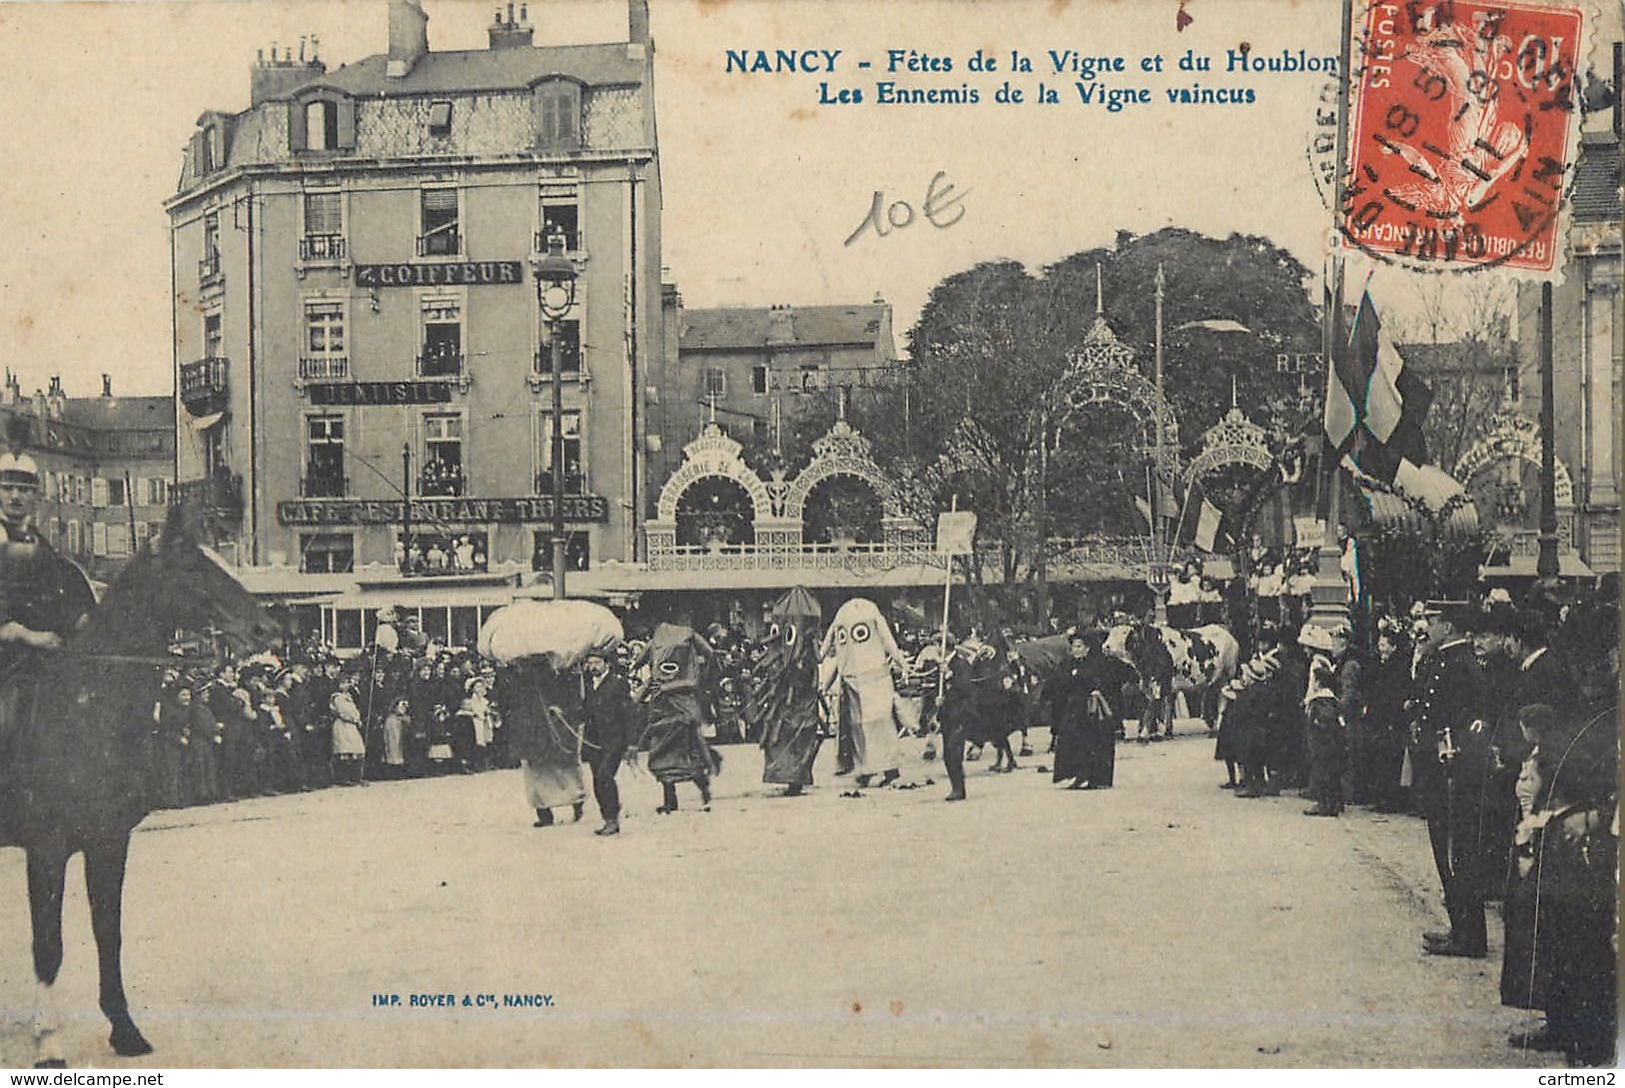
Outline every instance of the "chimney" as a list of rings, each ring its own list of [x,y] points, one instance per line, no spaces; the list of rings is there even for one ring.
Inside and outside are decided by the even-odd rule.
[[[528,22],[528,4],[520,4],[518,20],[515,19],[514,4],[509,2],[506,8],[506,19],[500,9],[496,13],[493,23],[488,29],[489,41],[489,48],[493,50],[530,47],[533,43],[533,29]]]
[[[66,396],[60,375],[50,377],[48,392],[45,398],[48,418],[55,419],[60,419],[64,416]]]
[[[648,0],[628,0],[628,42],[635,44],[648,44],[650,40],[650,24]]]
[[[785,344],[794,343],[796,339],[794,313],[788,305],[771,307],[769,315],[769,326],[766,343],[771,344]]]
[[[3,403],[10,407],[16,407],[21,401],[20,381],[14,372],[7,368],[5,374]]]
[[[112,380],[110,372],[101,374],[102,382],[102,397],[109,398],[113,397],[112,388]]]
[[[428,17],[418,0],[390,0],[388,15],[389,51],[385,77],[395,79],[406,77],[421,57],[429,51],[427,32]]]
[[[282,97],[295,88],[313,80],[326,73],[325,63],[316,58],[314,44],[316,39],[313,35],[308,37],[312,44],[308,61],[302,54],[299,60],[293,60],[291,46],[285,53],[273,42],[269,59],[265,58],[264,50],[257,51],[256,63],[251,70],[251,106],[257,106],[265,101]],[[302,39],[301,54],[305,51]]]

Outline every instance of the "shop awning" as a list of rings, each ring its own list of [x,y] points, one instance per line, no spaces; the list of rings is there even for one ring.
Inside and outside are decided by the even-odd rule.
[[[1463,486],[1437,465],[1423,465],[1396,478],[1394,491],[1385,490],[1367,477],[1357,477],[1356,482],[1362,497],[1366,500],[1371,523],[1380,526],[1395,526],[1420,531],[1426,528],[1425,519],[1415,505],[1420,503],[1434,518],[1448,508],[1450,512],[1445,524],[1447,531],[1464,534],[1476,531],[1479,521],[1476,509],[1470,500],[1465,499]]]

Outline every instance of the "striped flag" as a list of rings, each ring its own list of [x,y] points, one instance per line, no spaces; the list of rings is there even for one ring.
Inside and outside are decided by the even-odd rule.
[[[1323,423],[1327,441],[1340,453],[1346,452],[1353,442],[1359,426],[1370,374],[1361,364],[1359,355],[1347,346],[1337,345],[1340,350],[1334,350],[1332,359],[1328,361]],[[1333,292],[1328,288],[1324,303],[1328,311],[1341,306],[1341,291]]]
[[[1427,461],[1422,426],[1432,401],[1432,392],[1421,378],[1408,368],[1390,337],[1386,336],[1367,287],[1362,298],[1339,369],[1341,381],[1365,381],[1360,387],[1343,387],[1353,392],[1354,422],[1338,447],[1341,452],[1351,447],[1361,471],[1391,484],[1403,461],[1416,466]],[[1328,420],[1331,415],[1331,390],[1328,394]]]

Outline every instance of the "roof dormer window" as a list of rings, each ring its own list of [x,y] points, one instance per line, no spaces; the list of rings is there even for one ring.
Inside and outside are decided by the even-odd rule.
[[[581,86],[570,79],[554,78],[538,83],[533,90],[533,98],[538,144],[543,151],[578,150],[581,145]]]
[[[445,137],[451,135],[452,102],[448,101],[436,101],[431,104],[428,129],[429,135],[437,137]]]
[[[354,149],[356,145],[355,126],[355,102],[339,91],[317,88],[302,94],[289,103],[289,148],[295,152],[324,152]]]

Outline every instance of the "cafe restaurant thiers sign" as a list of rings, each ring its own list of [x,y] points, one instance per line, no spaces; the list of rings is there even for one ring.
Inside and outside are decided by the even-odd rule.
[[[367,288],[521,284],[525,281],[522,261],[484,261],[469,262],[358,264],[355,268],[356,286]]]
[[[454,497],[412,498],[411,521],[429,523],[514,523],[551,522],[553,514],[552,496],[484,498]],[[277,506],[278,521],[285,526],[314,526],[399,524],[405,520],[404,500],[299,499],[280,501]],[[608,521],[608,501],[601,495],[566,495],[564,499],[564,520],[574,523],[599,523]]]

